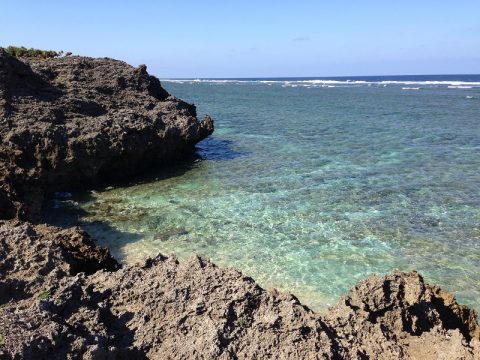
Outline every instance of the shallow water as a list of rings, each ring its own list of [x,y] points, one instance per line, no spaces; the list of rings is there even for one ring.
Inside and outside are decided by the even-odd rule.
[[[107,245],[116,256],[127,262],[139,261],[149,255],[176,253],[181,260],[199,252],[219,265],[238,268],[266,287],[275,287],[295,293],[304,303],[319,311],[332,304],[354,284],[372,273],[385,273],[395,268],[406,270],[417,269],[429,281],[455,292],[459,300],[480,310],[480,142],[480,83],[439,79],[411,79],[399,83],[397,79],[357,80],[351,82],[274,81],[270,82],[179,81],[162,83],[170,92],[197,105],[199,114],[210,113],[215,120],[215,135],[198,145],[198,158],[157,174],[158,180],[100,192],[78,199],[82,224],[103,245]],[[61,209],[52,211],[58,223],[63,221],[64,207],[72,202],[58,199]]]

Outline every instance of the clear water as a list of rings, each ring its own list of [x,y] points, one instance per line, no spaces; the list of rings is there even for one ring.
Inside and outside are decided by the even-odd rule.
[[[164,81],[163,85],[173,94],[197,105],[200,115],[210,113],[216,122],[215,135],[198,145],[198,157],[173,169],[157,173],[156,178],[138,184],[95,193],[78,198],[75,211],[82,225],[124,262],[134,262],[159,253],[175,253],[182,260],[197,252],[220,265],[238,268],[266,287],[274,287],[292,292],[313,309],[320,310],[335,303],[351,286],[371,273],[383,274],[397,268],[406,271],[416,269],[430,281],[456,293],[458,300],[480,310],[480,77],[437,77],[328,79],[323,81],[308,79],[259,81],[189,80]],[[66,215],[65,206],[73,202],[57,200],[61,208],[52,212],[59,223]]]

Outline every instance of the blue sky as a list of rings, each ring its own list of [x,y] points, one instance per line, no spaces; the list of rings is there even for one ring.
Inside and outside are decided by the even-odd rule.
[[[75,54],[118,58],[135,65],[146,63],[150,71],[161,78],[176,77],[245,77],[427,74],[480,73],[480,0],[395,1],[391,0],[271,1],[252,0],[235,1],[171,1],[108,1],[0,0],[0,46],[13,45],[71,51]]]

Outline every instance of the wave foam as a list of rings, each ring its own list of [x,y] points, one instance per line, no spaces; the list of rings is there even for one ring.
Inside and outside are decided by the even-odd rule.
[[[278,80],[234,79],[162,79],[163,82],[195,84],[199,83],[214,84],[245,84],[272,85],[280,85],[283,87],[333,87],[340,86],[344,87],[365,86],[376,86],[380,87],[397,86],[402,86],[402,89],[422,87],[443,87],[453,89],[465,89],[480,88],[480,82],[474,81],[434,80],[421,81],[413,80],[384,80],[378,81],[356,80],[347,79],[345,80],[321,79],[295,80]]]
[[[448,86],[448,88],[455,89],[470,89],[474,87],[472,86],[463,86],[452,85]]]

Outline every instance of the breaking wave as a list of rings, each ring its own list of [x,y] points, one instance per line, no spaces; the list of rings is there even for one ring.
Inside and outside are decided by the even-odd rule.
[[[480,89],[480,81],[437,80],[392,80],[388,79],[382,80],[335,79],[322,79],[317,79],[163,79],[162,82],[167,82],[185,84],[195,84],[197,83],[218,85],[233,84],[249,84],[268,85],[270,86],[275,85],[287,88],[305,87],[306,88],[324,88],[347,87],[370,86],[383,87],[398,86],[405,90],[417,90],[420,88],[433,88],[462,89]]]

